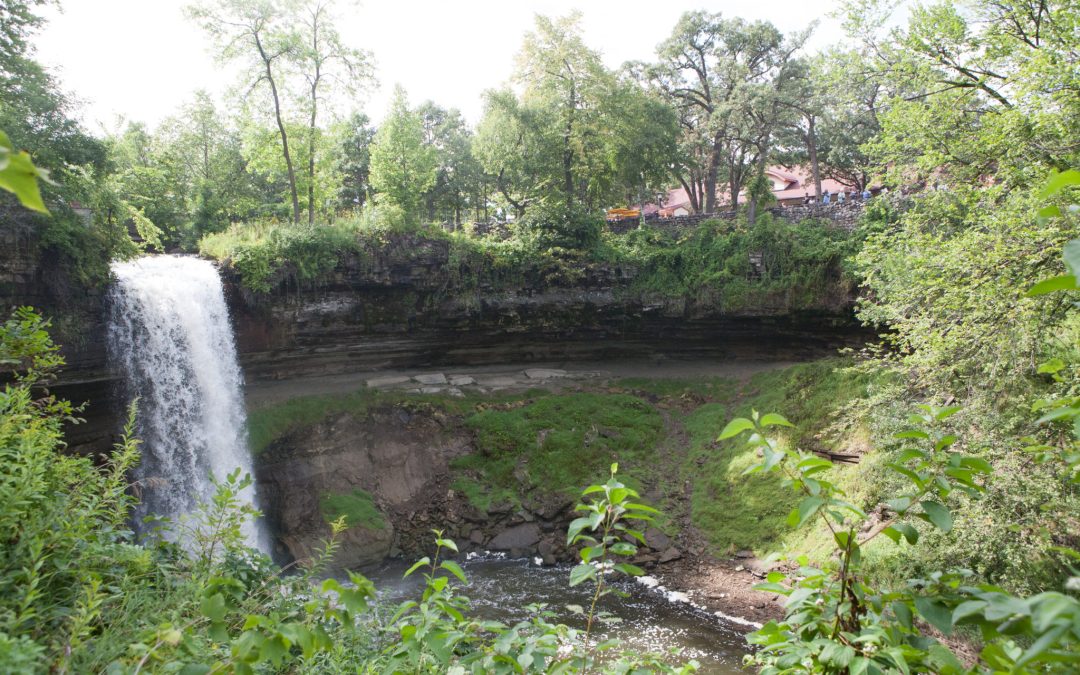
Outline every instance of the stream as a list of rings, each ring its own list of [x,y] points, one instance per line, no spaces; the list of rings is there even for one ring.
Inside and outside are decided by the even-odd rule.
[[[674,664],[696,659],[701,667],[699,672],[721,674],[742,673],[742,657],[749,652],[744,636],[749,629],[724,620],[684,603],[670,600],[662,593],[635,582],[618,586],[631,595],[623,599],[612,593],[600,600],[600,607],[622,620],[617,624],[593,624],[597,639],[619,638],[628,649],[664,653],[673,648],[682,649],[682,656]],[[587,606],[591,597],[591,583],[571,589],[568,584],[570,566],[541,567],[528,559],[479,558],[463,562],[462,566],[469,581],[463,592],[472,602],[473,616],[511,624],[528,618],[527,605],[544,602],[556,615],[553,621],[584,630],[584,618],[565,609],[570,604]],[[401,575],[407,567],[403,564],[388,564],[366,574],[374,582],[382,600],[392,605],[418,597],[422,580],[420,572],[405,580]]]

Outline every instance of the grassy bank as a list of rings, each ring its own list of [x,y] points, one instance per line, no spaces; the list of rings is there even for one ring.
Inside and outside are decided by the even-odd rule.
[[[426,405],[444,412],[452,425],[472,435],[475,452],[452,460],[452,487],[482,511],[495,505],[516,506],[524,500],[577,493],[586,477],[603,475],[610,462],[618,461],[629,484],[648,491],[673,514],[686,513],[717,553],[748,548],[762,553],[785,544],[798,545],[803,534],[793,532],[783,521],[794,499],[777,478],[761,476],[744,477],[741,472],[755,460],[753,454],[735,441],[715,442],[719,431],[731,416],[762,410],[786,410],[795,425],[785,442],[801,448],[860,453],[867,449],[865,429],[840,426],[838,414],[848,403],[864,396],[872,378],[846,368],[846,360],[827,360],[761,373],[744,382],[728,378],[659,379],[627,378],[587,390],[557,393],[538,390],[505,395],[470,395],[465,398],[361,390],[350,395],[303,397],[250,413],[251,444],[256,453],[287,433],[301,431],[333,414],[363,415],[376,405]],[[857,467],[839,469],[838,473],[856,475]]]
[[[544,243],[546,239],[515,232],[507,239],[480,237],[430,226],[384,226],[368,217],[342,218],[329,225],[297,225],[274,222],[237,223],[223,232],[207,235],[198,244],[201,254],[228,262],[240,275],[244,286],[266,293],[284,282],[319,284],[345,256],[402,264],[421,254],[435,256],[449,292],[466,292],[481,287],[515,287],[526,283],[575,284],[591,266],[621,270],[626,276],[626,293],[683,300],[728,311],[761,306],[796,309],[844,306],[849,303],[853,283],[844,261],[857,250],[862,235],[810,220],[794,224],[765,215],[752,228],[740,222],[712,220],[680,233],[647,226],[622,234],[606,232],[586,248],[565,248]]]

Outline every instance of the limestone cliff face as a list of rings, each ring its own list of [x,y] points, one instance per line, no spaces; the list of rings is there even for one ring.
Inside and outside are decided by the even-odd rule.
[[[346,257],[334,272],[314,285],[296,285],[284,275],[271,293],[254,294],[243,289],[236,274],[225,271],[241,359],[248,382],[392,368],[525,362],[537,360],[594,359],[655,355],[776,358],[793,359],[861,340],[850,311],[852,298],[845,293],[822,300],[820,306],[793,313],[780,298],[737,312],[704,301],[651,297],[631,290],[635,271],[610,265],[592,264],[557,270],[534,269],[514,279],[500,278],[497,269],[470,276],[451,256],[446,242],[401,237],[371,253]]]
[[[335,515],[326,508],[330,497],[351,495],[359,490],[369,496],[379,515],[361,523],[352,523],[340,538],[341,548],[333,565],[345,569],[380,562],[396,547],[414,536],[410,524],[428,520],[426,513],[433,505],[445,500],[449,479],[448,460],[469,451],[468,436],[447,426],[445,416],[424,408],[411,410],[401,405],[355,414],[339,414],[278,439],[256,458],[257,489],[269,524],[279,543],[278,556],[299,561],[311,557],[331,532],[327,521]]]
[[[573,515],[573,499],[563,494],[526,494],[520,505],[494,504],[484,512],[469,503],[465,496],[451,489],[451,460],[476,451],[473,436],[460,419],[426,403],[398,403],[355,412],[336,414],[283,435],[255,458],[257,492],[276,544],[274,554],[281,562],[302,561],[315,555],[330,534],[329,521],[337,515],[327,507],[335,497],[347,499],[359,491],[373,508],[363,522],[353,522],[339,537],[340,547],[331,564],[336,569],[347,569],[380,563],[389,556],[419,557],[430,550],[434,526],[456,541],[463,552],[474,550],[506,551],[514,556],[538,555],[552,561],[567,554],[564,532]]]

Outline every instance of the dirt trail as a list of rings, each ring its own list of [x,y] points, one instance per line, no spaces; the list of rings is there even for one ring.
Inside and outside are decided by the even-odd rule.
[[[354,392],[367,386],[370,381],[388,382],[432,374],[442,374],[448,380],[458,377],[470,377],[482,383],[495,381],[498,385],[486,388],[493,391],[511,391],[532,388],[560,389],[570,382],[588,381],[597,385],[624,378],[669,379],[696,379],[708,377],[728,377],[743,380],[758,372],[790,366],[795,362],[754,360],[642,360],[541,362],[478,366],[454,366],[439,368],[417,368],[405,370],[382,370],[271,381],[248,382],[245,387],[245,397],[249,408],[263,407],[302,396],[344,394]],[[531,378],[524,374],[531,370],[548,370],[565,371],[565,376],[546,378]],[[402,389],[420,386],[416,383],[401,383],[381,385],[377,388]]]

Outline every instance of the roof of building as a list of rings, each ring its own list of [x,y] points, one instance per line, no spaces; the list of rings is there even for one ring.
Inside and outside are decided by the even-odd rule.
[[[777,183],[785,184],[784,190],[773,190],[774,197],[780,202],[800,199],[814,195],[815,191],[810,171],[802,167],[790,167],[771,166],[766,169],[766,174],[778,179]],[[690,200],[685,188],[676,188],[669,191],[658,211],[670,212],[680,207],[690,210]],[[843,190],[853,189],[833,179],[822,178],[822,191],[834,194]],[[729,203],[728,194],[723,185],[717,188],[717,206],[725,206]],[[655,205],[645,205],[646,214]],[[740,200],[745,199],[745,193],[740,191]]]

